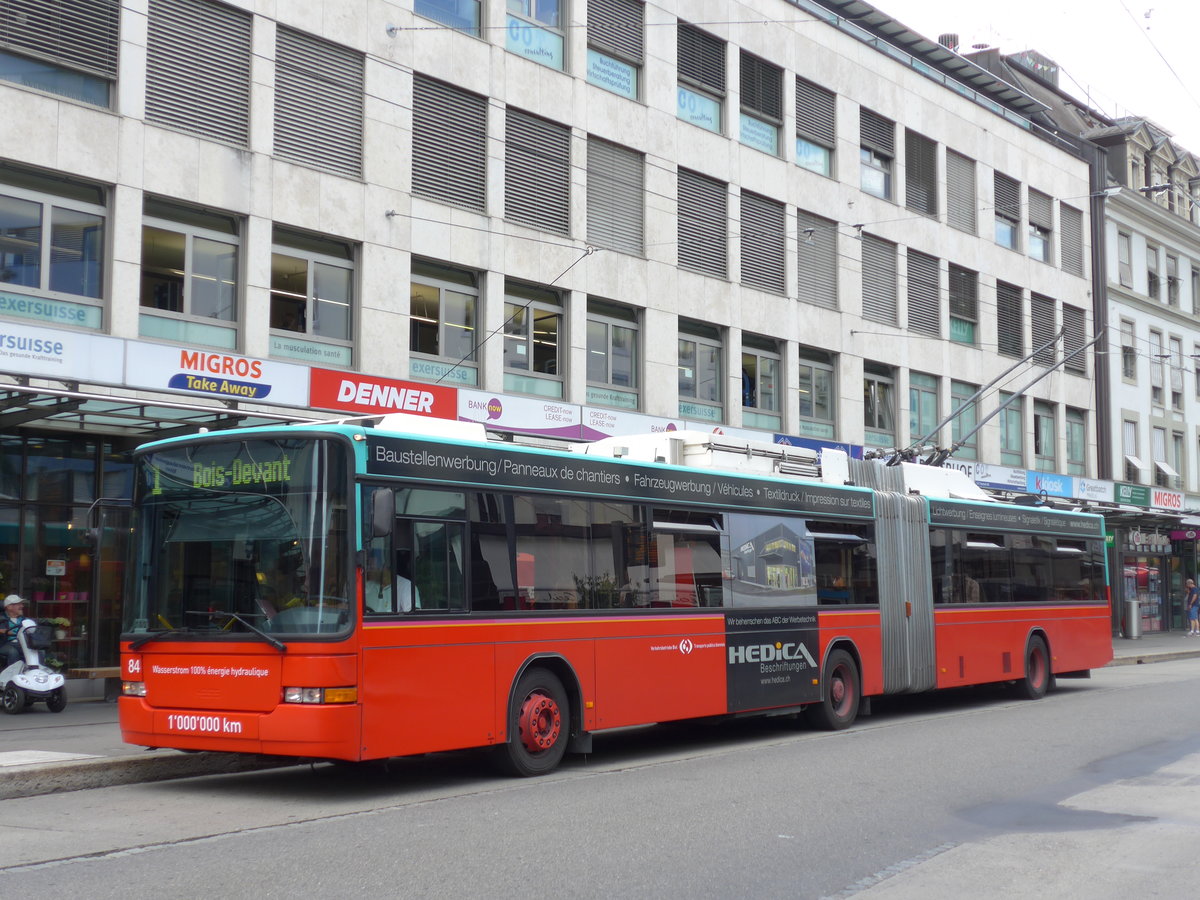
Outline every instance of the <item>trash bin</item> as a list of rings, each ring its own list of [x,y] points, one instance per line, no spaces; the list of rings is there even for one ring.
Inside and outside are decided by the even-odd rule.
[[[1140,602],[1136,599],[1125,600],[1125,637],[1128,639],[1137,639],[1141,637],[1141,623]]]

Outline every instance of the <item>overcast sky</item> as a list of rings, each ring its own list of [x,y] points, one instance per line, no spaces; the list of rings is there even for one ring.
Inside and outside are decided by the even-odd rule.
[[[1136,115],[1151,119],[1173,135],[1184,148],[1200,157],[1200,0],[1001,0],[989,3],[942,0],[869,0],[876,8],[935,41],[942,33],[958,33],[963,53],[979,42],[1010,53],[1033,48],[1060,65],[1060,86],[1108,116]]]

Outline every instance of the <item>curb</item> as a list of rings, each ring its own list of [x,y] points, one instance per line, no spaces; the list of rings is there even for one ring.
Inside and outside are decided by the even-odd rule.
[[[8,770],[0,770],[0,800],[37,796],[51,793],[175,779],[206,775],[237,773],[298,765],[303,761],[294,759],[211,752],[185,753],[178,751],[160,751],[147,754],[57,762],[33,766],[15,766]]]
[[[1106,667],[1128,665],[1136,665],[1200,657],[1200,650],[1190,650],[1186,651],[1152,651],[1144,654],[1115,657]]]

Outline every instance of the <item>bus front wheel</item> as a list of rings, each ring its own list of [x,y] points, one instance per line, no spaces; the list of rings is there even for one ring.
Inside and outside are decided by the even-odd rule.
[[[1014,685],[1019,696],[1026,699],[1035,700],[1043,698],[1051,686],[1053,678],[1047,645],[1042,637],[1035,635],[1030,638],[1025,651],[1025,676]]]
[[[570,706],[560,679],[548,670],[533,667],[519,679],[510,702],[508,721],[508,740],[500,749],[499,760],[502,770],[510,774],[522,777],[538,776],[552,771],[564,756],[570,731]]]
[[[848,652],[838,649],[830,653],[824,667],[821,687],[822,701],[807,707],[804,712],[807,720],[813,726],[827,730],[840,730],[848,727],[856,720],[861,696],[861,685],[856,664]]]

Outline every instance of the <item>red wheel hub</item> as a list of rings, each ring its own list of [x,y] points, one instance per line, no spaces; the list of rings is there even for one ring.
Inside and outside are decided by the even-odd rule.
[[[558,739],[561,729],[561,713],[555,701],[550,697],[539,693],[535,693],[526,698],[518,714],[518,723],[520,738],[524,747],[531,752],[540,752],[550,749]]]

